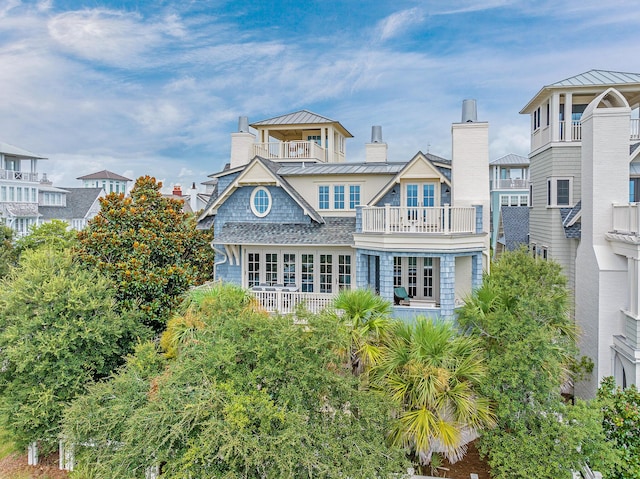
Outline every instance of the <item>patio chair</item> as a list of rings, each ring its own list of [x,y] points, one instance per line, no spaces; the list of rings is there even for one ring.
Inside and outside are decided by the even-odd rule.
[[[397,305],[410,305],[410,298],[411,298],[404,287],[398,287],[394,288],[394,303]]]

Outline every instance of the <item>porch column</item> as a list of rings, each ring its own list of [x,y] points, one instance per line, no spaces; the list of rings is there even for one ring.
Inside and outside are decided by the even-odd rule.
[[[453,318],[455,307],[455,256],[451,255],[445,255],[440,257],[440,313],[443,318]]]
[[[380,279],[380,291],[379,293],[381,297],[393,303],[394,299],[393,289],[394,291],[393,272],[394,263],[392,254],[387,252],[380,252],[380,269],[379,273]]]
[[[369,255],[363,253],[359,250],[356,250],[356,288],[369,288]]]
[[[559,141],[560,136],[559,117],[559,110],[560,100],[559,93],[553,93],[551,98],[550,107],[550,119],[551,135],[551,141],[555,142]]]
[[[478,288],[482,285],[483,275],[483,262],[482,253],[477,253],[472,256],[472,291]]]
[[[565,127],[564,135],[564,141],[570,141],[574,140],[573,135],[572,112],[572,93],[565,93],[564,116],[564,129]]]

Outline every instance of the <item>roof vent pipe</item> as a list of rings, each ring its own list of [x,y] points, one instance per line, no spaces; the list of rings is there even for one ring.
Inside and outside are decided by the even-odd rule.
[[[238,122],[238,132],[242,133],[246,133],[249,132],[248,116],[240,116]]]
[[[462,123],[471,122],[477,122],[477,107],[475,99],[464,99],[462,106]]]
[[[382,126],[372,126],[371,141],[371,143],[382,143]]]

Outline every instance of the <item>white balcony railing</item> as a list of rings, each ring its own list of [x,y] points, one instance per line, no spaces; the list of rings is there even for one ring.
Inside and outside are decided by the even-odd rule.
[[[529,179],[500,179],[491,181],[491,189],[527,189],[529,185]]]
[[[631,140],[640,140],[640,119],[631,119]]]
[[[475,207],[455,208],[446,205],[442,207],[366,207],[362,209],[362,233],[423,233],[442,234],[461,233],[472,234],[476,232],[476,211]]]
[[[254,144],[254,154],[261,157],[271,159],[316,159],[325,162],[326,158],[325,150],[313,141],[293,141],[289,142],[278,142],[258,143]]]
[[[636,203],[629,203],[631,204],[613,205],[613,231],[624,234],[638,235],[640,231],[640,204]]]
[[[34,182],[38,182],[38,173],[33,173],[20,171],[6,170],[0,170],[0,179],[4,179],[20,181]]]
[[[318,313],[330,306],[335,299],[336,295],[332,293],[318,293],[296,292],[282,290],[278,291],[251,291],[266,311],[271,312],[278,312],[282,314],[294,313],[301,304],[308,310],[313,313]]]

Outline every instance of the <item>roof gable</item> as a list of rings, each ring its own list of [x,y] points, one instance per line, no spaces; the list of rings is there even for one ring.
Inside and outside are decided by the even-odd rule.
[[[402,180],[408,179],[431,180],[437,180],[451,186],[450,180],[435,166],[425,154],[418,152],[385,186],[369,203],[369,205],[375,205],[391,189]]]
[[[593,69],[589,71],[570,77],[548,85],[550,87],[585,86],[631,84],[636,83],[640,83],[640,74],[634,73],[619,72]]]
[[[309,216],[318,223],[324,223],[324,219],[288,182],[277,173],[279,165],[269,160],[256,156],[246,167],[235,180],[231,182],[219,196],[207,206],[198,220],[200,222],[204,221],[208,216],[215,215],[218,209],[233,193],[237,189],[242,186],[259,185],[270,185],[281,187],[303,210],[305,214]]]
[[[14,146],[7,143],[0,142],[0,153],[10,156],[13,156],[21,158],[30,159],[28,158],[35,159],[46,159],[46,158],[23,149]]]
[[[102,170],[102,171],[90,174],[76,178],[76,179],[81,180],[105,179],[113,180],[126,181],[133,181],[130,179],[112,172],[107,170]]]

